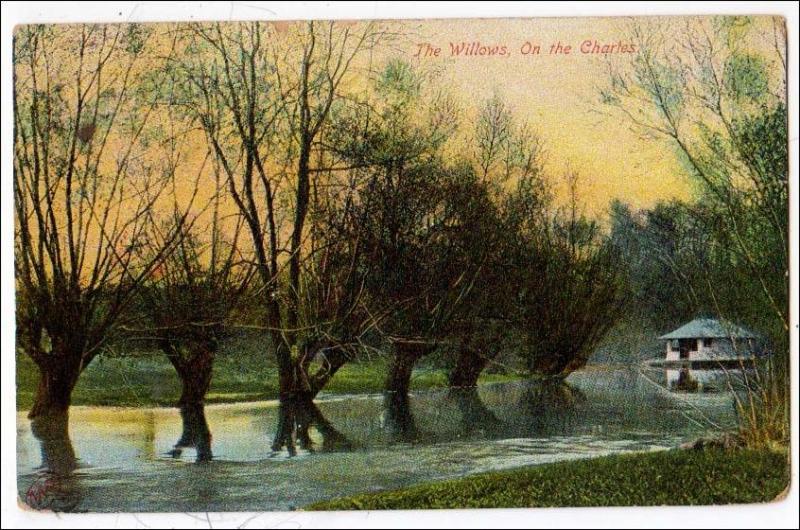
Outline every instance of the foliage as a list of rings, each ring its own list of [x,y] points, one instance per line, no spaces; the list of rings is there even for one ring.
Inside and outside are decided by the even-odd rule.
[[[17,325],[19,346],[35,361],[41,372],[40,393],[30,416],[67,410],[71,393],[81,372],[117,332],[133,296],[179,238],[181,228],[191,223],[187,209],[180,208],[161,239],[161,245],[144,260],[138,252],[150,222],[150,214],[174,174],[148,157],[153,147],[143,140],[155,120],[155,102],[137,89],[146,75],[142,59],[153,39],[148,31],[131,30],[131,25],[19,26],[14,39],[14,151],[15,259],[18,300]]]
[[[770,368],[756,377],[739,407],[743,430],[747,439],[784,443],[788,438],[788,298],[789,294],[788,197],[788,149],[785,81],[786,61],[784,28],[778,19],[773,19],[774,46],[771,54],[756,55],[745,47],[747,34],[753,29],[749,17],[712,18],[680,34],[687,52],[685,57],[675,51],[675,40],[656,27],[631,26],[631,34],[642,50],[629,71],[611,71],[602,100],[629,120],[639,130],[673,147],[698,190],[697,200],[689,204],[658,205],[638,218],[619,205],[614,212],[614,241],[622,247],[631,268],[632,287],[641,302],[648,288],[666,278],[657,293],[661,308],[645,303],[655,319],[667,322],[702,311],[745,324],[765,335],[771,353]],[[768,75],[765,64],[780,64],[773,75]],[[660,73],[668,71],[679,73],[666,76]]]

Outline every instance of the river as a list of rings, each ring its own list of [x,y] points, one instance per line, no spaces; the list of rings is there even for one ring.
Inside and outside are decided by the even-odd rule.
[[[312,502],[355,493],[401,487],[433,480],[454,478],[484,471],[625,452],[663,450],[732,426],[735,420],[731,397],[726,394],[672,394],[634,370],[593,370],[573,373],[564,385],[518,382],[482,386],[477,392],[437,390],[413,393],[398,426],[397,410],[387,411],[382,395],[319,396],[317,425],[310,432],[312,447],[298,448],[296,456],[270,449],[280,410],[274,401],[207,406],[205,412],[212,436],[212,460],[198,463],[193,449],[170,453],[181,434],[181,417],[176,409],[132,409],[108,407],[72,407],[69,419],[69,440],[37,440],[24,413],[18,413],[18,488],[22,499],[34,506],[77,512],[228,511],[293,510]]]

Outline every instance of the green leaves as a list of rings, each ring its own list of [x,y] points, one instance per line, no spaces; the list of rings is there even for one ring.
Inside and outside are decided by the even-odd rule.
[[[727,96],[740,103],[762,101],[768,93],[768,80],[765,63],[762,57],[750,54],[732,54],[726,62],[724,69],[724,85]]]

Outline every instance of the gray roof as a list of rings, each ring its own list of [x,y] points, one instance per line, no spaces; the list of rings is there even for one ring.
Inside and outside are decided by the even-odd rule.
[[[751,338],[757,338],[756,334],[744,328],[723,320],[707,318],[698,318],[658,338],[665,340],[680,339],[703,338],[736,338],[740,339]]]

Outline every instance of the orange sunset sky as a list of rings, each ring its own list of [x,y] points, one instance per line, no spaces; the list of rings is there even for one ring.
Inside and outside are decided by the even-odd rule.
[[[680,167],[670,144],[664,140],[646,139],[631,129],[630,124],[600,103],[599,93],[606,80],[608,63],[631,62],[634,53],[586,54],[580,52],[581,43],[588,40],[602,45],[628,45],[625,18],[540,18],[536,19],[489,19],[409,21],[401,24],[411,35],[398,48],[397,54],[407,54],[414,64],[441,68],[442,80],[466,101],[477,104],[496,92],[510,104],[518,118],[529,122],[544,139],[548,153],[548,170],[558,190],[559,176],[567,167],[580,173],[580,195],[588,212],[603,217],[612,198],[620,198],[637,207],[648,207],[660,199],[690,197],[692,184],[684,169]],[[451,44],[477,42],[484,46],[507,46],[506,56],[451,56]],[[756,17],[751,46],[762,49],[772,45],[771,23],[768,17]],[[663,20],[678,37],[687,21],[687,17],[670,17]],[[422,42],[442,49],[436,58],[430,53],[416,57]],[[573,47],[570,54],[550,54],[551,46],[556,43]],[[540,55],[523,54],[534,45],[540,45]]]
[[[580,44],[587,40],[603,44],[627,43],[624,20],[611,18],[544,18],[536,19],[437,21],[418,22],[420,39],[442,48],[440,58],[412,57],[420,49],[412,42],[407,53],[418,64],[437,65],[443,69],[442,78],[464,97],[477,102],[498,93],[510,104],[519,119],[528,121],[544,139],[548,156],[548,169],[558,190],[559,175],[569,167],[580,174],[580,196],[589,212],[602,217],[610,200],[619,197],[637,207],[646,207],[664,198],[687,198],[690,192],[690,182],[678,164],[667,142],[643,139],[629,124],[600,104],[599,92],[606,79],[608,61],[630,61],[633,55],[628,53],[600,54],[580,54]],[[504,57],[493,56],[451,57],[450,43],[479,41],[483,45],[507,45],[508,55]],[[550,54],[551,46],[557,43],[573,47],[570,54]],[[540,55],[524,54],[532,45],[540,45]]]

